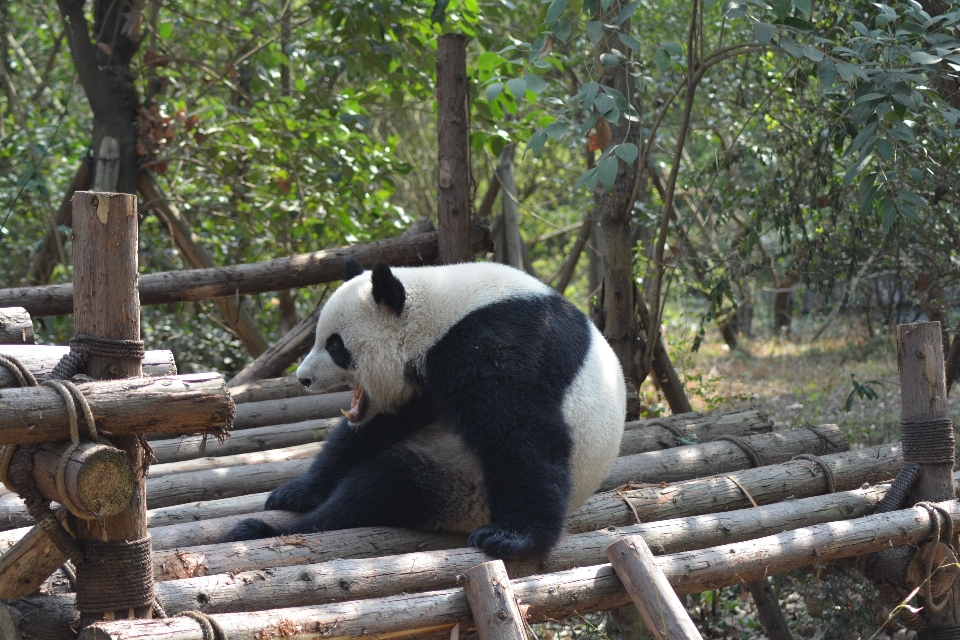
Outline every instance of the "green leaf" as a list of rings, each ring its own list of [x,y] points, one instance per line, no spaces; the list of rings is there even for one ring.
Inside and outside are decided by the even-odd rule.
[[[910,56],[912,62],[919,64],[926,65],[939,64],[943,57],[932,55],[922,51],[913,51]]]
[[[880,201],[879,205],[881,216],[881,226],[885,232],[890,230],[890,229],[896,221],[898,215],[895,205],[888,197],[884,196]]]
[[[165,40],[171,38],[173,31],[173,24],[165,22],[158,25],[158,34],[160,38]]]
[[[605,53],[600,55],[600,62],[603,67],[612,67],[618,65],[618,57],[615,55],[609,53]]]
[[[602,94],[597,96],[594,103],[598,111],[602,114],[606,114],[616,107],[616,102],[614,98],[606,94]]]
[[[754,36],[758,42],[763,45],[767,45],[777,33],[777,27],[771,24],[760,22],[754,23],[753,30]]]
[[[613,4],[613,0],[601,0],[601,6],[603,10],[603,11],[607,11],[612,4]]]
[[[886,160],[892,159],[893,153],[893,147],[889,140],[883,139],[877,143],[877,147],[878,151],[882,157]]]
[[[508,61],[503,56],[496,52],[489,51],[480,54],[477,59],[477,69],[482,72],[490,73]]]
[[[604,26],[600,21],[593,20],[586,22],[586,34],[592,45],[596,45],[602,38],[604,34]]]
[[[524,156],[528,150],[533,150],[534,155],[538,155],[542,150],[547,140],[547,135],[544,129],[538,129],[531,137],[524,150]]]
[[[639,4],[639,0],[635,0],[622,8],[618,14],[615,22],[619,25],[630,19],[635,12]]]
[[[547,10],[546,17],[546,24],[548,25],[554,22],[561,15],[568,5],[568,0],[552,0]]]
[[[837,73],[836,64],[829,58],[825,57],[817,64],[817,76],[820,82],[822,89],[827,89],[831,87],[836,83]]]
[[[672,60],[669,54],[662,48],[658,48],[654,54],[654,61],[659,68],[664,71],[668,71],[672,66]]]
[[[523,77],[528,89],[538,95],[539,95],[546,89],[546,83],[540,76],[529,74]]]
[[[913,192],[908,190],[901,190],[897,192],[900,199],[919,207],[926,207],[927,203],[925,199]]]
[[[527,83],[524,79],[518,78],[508,80],[507,87],[513,95],[518,101],[522,100],[527,88]]]
[[[560,43],[565,43],[570,37],[572,30],[570,23],[564,20],[558,20],[553,26],[552,31],[553,35],[558,39]]]
[[[581,187],[585,187],[590,190],[594,188],[598,180],[597,169],[596,167],[590,169],[582,175],[580,177],[575,184],[573,190],[575,194]]]
[[[557,121],[548,125],[545,129],[547,135],[554,140],[558,140],[562,137],[569,127],[566,123]]]
[[[824,54],[818,49],[814,45],[808,44],[803,47],[803,51],[805,56],[809,59],[815,62],[818,62],[824,59]]]
[[[614,149],[614,153],[628,165],[632,165],[638,156],[638,149],[636,145],[632,143],[624,143],[616,146]]]
[[[850,185],[855,177],[867,166],[872,158],[872,155],[867,155],[860,161],[849,168],[845,175],[844,180],[844,185]]]
[[[859,187],[859,212],[861,217],[866,217],[873,209],[874,201],[879,189],[874,182],[876,174],[872,173],[862,178]]]
[[[781,21],[789,14],[791,7],[791,0],[772,0],[770,3],[775,14]]]
[[[640,54],[640,44],[634,37],[629,34],[625,33],[619,33],[618,36],[619,40],[626,46],[633,51]]]
[[[722,7],[721,13],[724,18],[732,20],[741,17],[747,13],[748,8],[747,3],[740,0],[727,0]]]
[[[683,54],[683,48],[679,43],[671,41],[667,41],[662,44],[662,47],[672,56],[677,57],[681,57]]]
[[[811,0],[793,0],[793,5],[801,12],[805,15],[809,15],[812,9],[812,5]]]
[[[597,164],[597,174],[600,181],[608,191],[612,188],[616,179],[618,167],[618,161],[616,157],[608,157]]]
[[[877,127],[877,123],[873,122],[862,129],[855,138],[849,147],[845,151],[843,155],[846,156],[851,154],[856,151],[865,143],[867,139],[875,134]]]
[[[495,100],[502,90],[504,86],[504,82],[494,82],[487,86],[485,92],[485,96],[488,102]]]
[[[781,48],[794,57],[800,59],[806,57],[802,46],[793,39],[781,34],[779,43]]]
[[[297,78],[294,83],[295,87],[299,92],[303,92],[307,90],[307,85],[305,81],[301,78]]]

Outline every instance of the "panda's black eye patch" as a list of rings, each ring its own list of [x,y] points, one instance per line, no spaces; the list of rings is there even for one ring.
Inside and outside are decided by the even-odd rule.
[[[335,364],[344,369],[349,368],[351,361],[351,355],[344,343],[342,337],[338,334],[333,334],[327,339],[325,347]]]

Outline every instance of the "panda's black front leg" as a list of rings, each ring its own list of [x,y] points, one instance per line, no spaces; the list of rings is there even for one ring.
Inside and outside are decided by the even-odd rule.
[[[564,529],[566,513],[573,487],[570,469],[570,445],[568,436],[556,426],[564,424],[561,416],[550,424],[524,426],[520,433],[508,429],[487,431],[490,437],[477,444],[492,521],[476,529],[467,542],[493,556],[507,558],[546,553],[557,543]]]

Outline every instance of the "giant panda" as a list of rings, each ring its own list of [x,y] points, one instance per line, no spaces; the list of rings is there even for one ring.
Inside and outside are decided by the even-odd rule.
[[[567,512],[583,503],[601,484],[618,453],[625,415],[625,386],[620,363],[598,330],[575,306],[541,282],[513,268],[491,262],[393,269],[380,262],[367,272],[351,257],[345,263],[345,281],[326,302],[318,320],[315,344],[295,373],[308,392],[354,383],[353,402],[342,423],[331,432],[308,472],[271,493],[264,508],[289,510],[305,514],[289,526],[277,528],[255,519],[244,520],[231,531],[234,540],[369,526],[386,526],[471,532],[468,543],[498,558],[545,553],[561,537]]]

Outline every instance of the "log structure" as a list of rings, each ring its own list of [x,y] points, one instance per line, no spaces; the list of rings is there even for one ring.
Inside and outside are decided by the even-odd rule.
[[[606,554],[630,597],[643,617],[647,629],[656,640],[702,640],[702,637],[663,572],[657,565],[653,555],[641,536],[631,536],[618,541],[607,547]],[[479,627],[480,622],[474,612],[474,620]]]
[[[23,307],[9,307],[0,309],[0,345],[31,345],[35,344],[35,339],[31,317]]]
[[[323,440],[332,428],[339,424],[342,418],[329,418],[253,428],[233,432],[230,438],[222,442],[202,436],[187,436],[180,438],[151,441],[153,452],[157,463],[170,463],[195,459],[205,455],[209,457],[224,457],[308,444]]]
[[[435,263],[438,257],[437,232],[428,232],[412,236],[403,236],[365,244],[260,262],[220,267],[145,274],[139,278],[140,303],[147,305],[228,297],[300,287],[341,280],[343,276],[343,261],[346,256],[352,256],[368,269],[381,260],[393,266],[416,266]],[[0,290],[0,307],[21,306],[34,316],[69,315],[73,310],[74,287],[72,283],[34,287],[23,287]],[[468,237],[475,252],[485,252],[492,247],[488,228],[473,224]]]
[[[41,382],[49,378],[50,373],[63,356],[69,352],[69,347],[63,346],[31,345],[0,345],[0,355],[13,356],[26,366],[34,375]],[[173,353],[168,350],[147,350],[142,361],[142,374],[148,376],[165,376],[177,374]],[[19,387],[14,375],[4,367],[0,367],[0,387]]]
[[[502,559],[482,563],[466,570],[463,575],[463,588],[481,640],[526,640],[527,636],[524,620]]]
[[[228,382],[228,387],[236,404],[259,401],[291,398],[307,394],[304,388],[293,375],[279,378],[260,379],[245,383],[236,383],[236,376]]]
[[[339,417],[342,409],[348,409],[352,398],[352,391],[324,394],[314,394],[277,400],[270,400],[259,402],[248,402],[237,406],[237,412],[234,429],[238,430],[324,418]]]
[[[931,519],[927,511],[918,507],[897,512],[868,516],[850,522],[826,523],[743,542],[658,557],[654,560],[678,595],[735,584],[818,562],[835,560],[883,549],[889,545],[900,546],[928,539]],[[282,628],[318,637],[359,635],[384,637],[389,634],[419,635],[433,631],[448,631],[458,623],[462,631],[475,628],[465,594],[460,588],[320,605],[212,615],[230,640],[259,635],[279,635]],[[529,622],[561,618],[628,604],[629,597],[610,565],[605,564],[512,580],[511,584],[517,598],[526,605]],[[157,639],[204,640],[199,624],[187,617],[161,621],[121,621],[100,623],[81,632],[80,640],[152,640]],[[955,528],[960,526],[960,505],[955,500],[938,504],[949,516]],[[309,581],[301,579],[300,591]],[[372,566],[366,573],[376,573]]]
[[[198,373],[177,376],[145,377],[78,383],[78,387],[91,406],[98,428],[113,436],[125,436],[140,433],[203,433],[224,434],[232,423],[235,409],[222,376],[216,373]],[[52,387],[37,387],[0,389],[0,444],[69,440],[69,416],[61,396]]]

